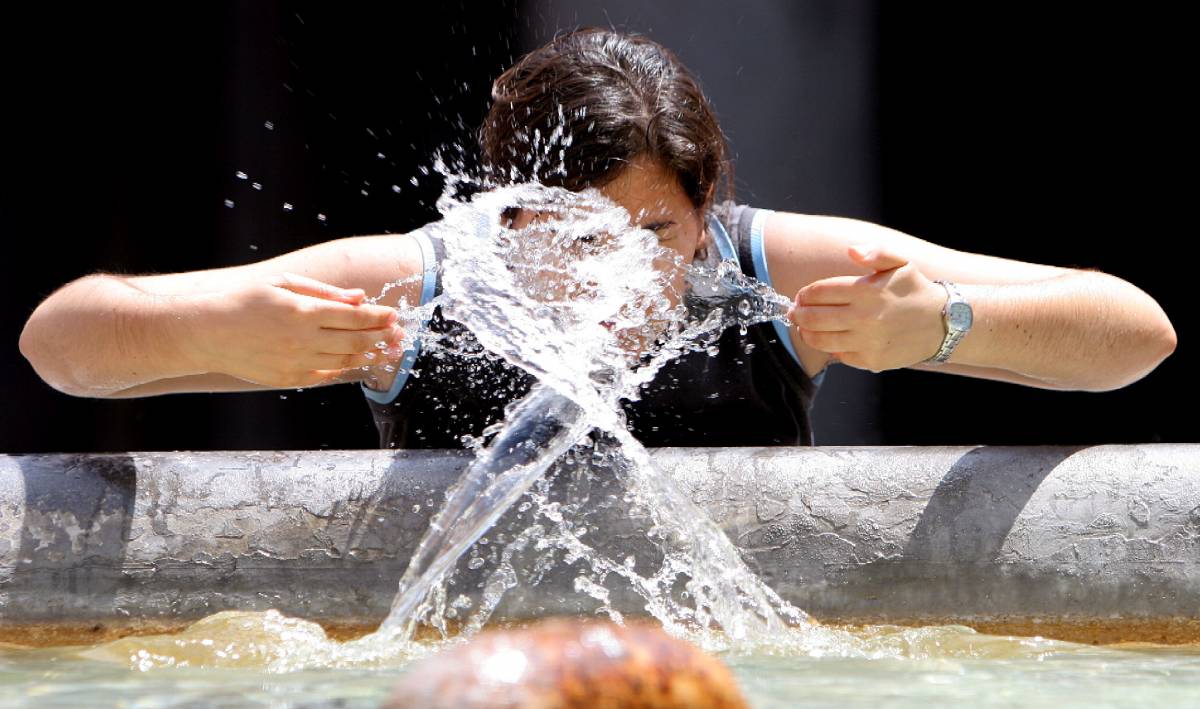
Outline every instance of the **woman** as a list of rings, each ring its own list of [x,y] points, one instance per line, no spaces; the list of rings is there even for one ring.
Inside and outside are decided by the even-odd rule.
[[[649,445],[812,444],[808,411],[822,373],[832,361],[875,372],[899,368],[939,371],[1053,389],[1101,391],[1124,387],[1151,372],[1175,347],[1175,332],[1159,304],[1135,286],[1108,274],[1027,263],[945,248],[878,225],[857,220],[771,211],[719,202],[720,186],[729,182],[725,145],[715,117],[693,78],[671,53],[648,39],[592,28],[564,35],[525,57],[495,81],[493,104],[480,132],[485,168],[495,182],[531,180],[575,190],[596,186],[684,260],[734,258],[745,272],[796,298],[789,328],[769,323],[724,335],[718,357],[687,356],[666,367],[629,414],[633,431]],[[21,337],[21,349],[43,379],[66,394],[105,397],[302,387],[366,377],[360,367],[374,365],[368,394],[385,446],[453,446],[497,417],[503,404],[528,384],[492,359],[472,359],[487,377],[463,378],[463,362],[409,354],[397,377],[381,365],[402,360],[394,304],[428,301],[439,289],[436,246],[419,231],[406,235],[339,239],[250,265],[179,274],[127,277],[97,274],[74,281],[50,296],[31,316]],[[538,161],[527,143],[566,123],[559,161]],[[374,305],[363,300],[405,274],[415,276]],[[457,327],[435,315],[431,328],[449,335]],[[512,386],[471,387],[498,377]]]

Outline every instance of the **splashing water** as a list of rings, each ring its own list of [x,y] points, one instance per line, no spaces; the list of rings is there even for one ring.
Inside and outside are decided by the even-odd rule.
[[[784,315],[791,301],[741,274],[736,264],[724,263],[715,269],[685,268],[649,232],[630,226],[628,213],[595,192],[573,193],[536,184],[487,191],[466,203],[443,197],[443,218],[430,232],[444,243],[443,292],[437,303],[450,318],[465,324],[487,349],[538,378],[529,395],[507,409],[504,423],[463,474],[413,556],[390,615],[375,635],[358,642],[363,645],[408,641],[422,617],[443,628],[444,577],[453,564],[526,490],[594,428],[602,433],[589,443],[594,458],[621,480],[630,498],[650,513],[649,537],[663,550],[662,563],[654,573],[643,575],[628,563],[612,560],[570,533],[540,539],[541,547],[556,546],[573,559],[588,559],[594,576],[621,578],[645,603],[645,608],[671,632],[713,647],[746,647],[774,642],[786,628],[808,626],[807,615],[783,601],[745,566],[729,539],[669,478],[656,471],[644,447],[627,431],[618,402],[633,398],[667,361],[685,352],[709,347],[726,327],[742,327]],[[551,217],[519,230],[501,227],[503,213],[514,205]],[[511,579],[483,602],[466,629],[480,628],[506,588],[514,584],[512,569],[497,569]],[[604,585],[582,575],[576,589],[606,601]]]
[[[389,616],[376,633],[342,645],[274,618],[262,620],[267,633],[306,639],[282,654],[258,653],[273,670],[369,663],[411,656],[418,625],[430,625],[449,638],[451,622],[472,611],[458,626],[465,636],[479,629],[523,573],[533,585],[553,565],[581,566],[573,584],[577,592],[601,602],[601,610],[621,622],[609,592],[615,584],[637,597],[666,630],[714,649],[749,649],[777,644],[782,635],[800,633],[810,648],[828,644],[806,614],[786,603],[747,568],[732,543],[669,477],[656,471],[647,451],[628,431],[622,409],[672,359],[694,351],[713,351],[721,332],[784,317],[791,301],[741,273],[736,263],[688,267],[651,232],[630,225],[630,214],[595,190],[576,192],[531,183],[471,190],[470,180],[439,160],[433,167],[448,180],[438,206],[443,219],[425,228],[428,237],[442,241],[441,295],[420,307],[400,306],[406,337],[434,357],[454,354],[454,346],[422,329],[435,309],[466,327],[486,352],[533,376],[537,382],[477,444],[477,455],[453,487],[410,561]],[[581,510],[555,500],[553,480],[594,484],[601,478],[618,483],[624,492],[616,502],[642,511],[644,534],[658,550],[654,559],[640,559],[586,540]],[[487,558],[472,555],[466,569],[486,572],[478,601],[452,591],[458,560],[528,491],[526,524],[501,545],[498,538]],[[533,136],[531,148],[553,157],[571,136]],[[519,229],[507,224],[514,206],[536,216]],[[390,284],[375,300],[412,277]]]
[[[539,379],[526,396],[511,405],[454,487],[411,560],[390,615],[377,632],[349,643],[332,642],[318,625],[275,613],[218,613],[175,636],[129,638],[84,651],[84,657],[125,663],[138,670],[166,667],[261,668],[277,673],[318,668],[393,666],[427,655],[481,629],[504,596],[523,582],[533,586],[555,570],[573,573],[575,593],[598,602],[598,611],[622,621],[614,595],[631,594],[669,631],[709,648],[745,656],[875,658],[1040,659],[1106,651],[1041,639],[989,637],[962,627],[838,629],[819,626],[777,596],[745,566],[731,542],[670,478],[656,471],[647,452],[627,430],[619,408],[668,361],[684,353],[707,350],[726,327],[744,327],[784,315],[791,302],[724,263],[715,268],[689,267],[682,281],[651,235],[628,225],[628,214],[594,194],[574,195],[532,184],[495,191],[443,206],[445,218],[430,230],[445,246],[442,296],[404,316],[426,320],[435,306],[470,328],[485,347]],[[635,558],[609,528],[590,536],[593,508],[627,506],[626,518],[642,520],[658,555]],[[558,214],[553,228],[541,222],[520,230],[501,227],[501,213],[514,203]],[[419,624],[438,630],[441,640],[415,642]],[[515,513],[516,532],[495,523],[506,512]],[[421,343],[435,353],[446,344],[430,337]],[[597,232],[606,236],[598,241],[582,239]]]

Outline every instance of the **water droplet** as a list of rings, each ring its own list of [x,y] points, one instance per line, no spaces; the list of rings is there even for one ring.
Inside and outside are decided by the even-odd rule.
[[[261,191],[262,187],[261,183],[257,182],[253,182],[251,185],[253,189]]]
[[[327,219],[326,215],[322,213],[318,213],[317,216],[318,221],[324,222],[328,220]]]
[[[253,251],[257,251],[259,247],[255,244],[249,244],[249,249]]]
[[[248,174],[240,170],[235,173],[235,177],[239,179],[244,180],[248,179]]]
[[[282,394],[278,397],[282,400],[286,400],[288,398],[287,395]]]
[[[484,560],[480,557],[473,557],[468,563],[468,568],[474,570],[481,568],[484,564]]]
[[[400,186],[394,184],[390,186],[392,187],[391,188],[394,193],[399,193],[401,190]]]
[[[419,504],[414,504],[411,510],[415,513],[419,513],[421,510],[421,505]]]
[[[386,158],[385,154],[381,152],[377,152],[377,156],[375,156],[379,159],[384,159]]]
[[[282,207],[284,211],[289,211],[289,212],[293,210],[293,206],[291,203],[285,202],[284,202]]]
[[[235,206],[235,202],[231,199],[225,199],[224,202],[224,206],[228,208],[232,208]]]
[[[268,130],[273,130],[275,126],[273,122],[268,120],[264,122],[264,128]]]
[[[749,316],[752,311],[752,305],[748,300],[744,299],[740,300],[737,306],[738,312],[743,316]]]

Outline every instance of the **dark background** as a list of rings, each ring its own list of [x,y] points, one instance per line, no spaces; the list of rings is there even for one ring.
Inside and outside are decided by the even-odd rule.
[[[122,401],[82,400],[59,394],[41,382],[16,349],[20,328],[37,303],[62,283],[91,272],[171,272],[245,263],[339,236],[406,231],[434,218],[435,181],[410,182],[438,145],[463,138],[484,113],[490,80],[522,52],[579,23],[644,31],[679,53],[712,98],[737,157],[738,198],[757,206],[868,219],[950,247],[1039,263],[1096,268],[1129,280],[1157,299],[1171,317],[1181,342],[1175,354],[1147,378],[1117,392],[1095,393],[1047,391],[940,374],[896,371],[876,375],[836,365],[814,410],[818,444],[1075,444],[1197,440],[1188,417],[1172,411],[1191,394],[1191,224],[1182,213],[1196,182],[1190,172],[1195,120],[1183,101],[1194,85],[1184,19],[1168,9],[863,2],[645,3],[509,2],[353,6],[264,3],[6,10],[0,31],[3,72],[4,189],[0,195],[1,270],[8,302],[0,313],[0,452],[279,448],[369,448],[377,441],[366,406],[353,385],[292,392],[172,396]]]

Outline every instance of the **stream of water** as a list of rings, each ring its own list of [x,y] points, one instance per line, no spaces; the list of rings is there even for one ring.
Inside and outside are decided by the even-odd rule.
[[[542,548],[557,546],[572,563],[583,560],[591,572],[576,578],[576,590],[606,602],[613,578],[625,583],[668,631],[712,648],[777,643],[783,631],[815,628],[804,613],[783,601],[748,569],[727,537],[669,478],[656,471],[645,449],[627,430],[619,408],[668,361],[686,351],[711,347],[726,326],[746,327],[785,314],[790,300],[743,276],[733,263],[710,269],[687,267],[658,244],[653,234],[630,226],[630,215],[595,192],[580,194],[532,184],[484,192],[467,203],[444,197],[442,218],[428,233],[444,243],[443,291],[436,303],[451,319],[465,324],[486,349],[538,378],[531,392],[507,409],[505,418],[450,492],[404,574],[392,611],[377,633],[354,643],[359,651],[375,655],[410,641],[419,622],[446,629],[446,613],[446,575],[457,559],[567,452],[584,447],[583,475],[613,475],[624,487],[625,499],[649,513],[648,535],[663,552],[656,568],[642,571],[585,543],[556,508],[539,506],[556,533],[536,523],[513,535],[515,547],[524,548],[533,532]],[[469,632],[481,627],[505,590],[516,584],[511,553],[498,570],[505,582],[491,585],[466,627]],[[517,231],[503,226],[503,213],[515,206],[552,217]],[[607,607],[609,616],[620,622],[620,611]]]

